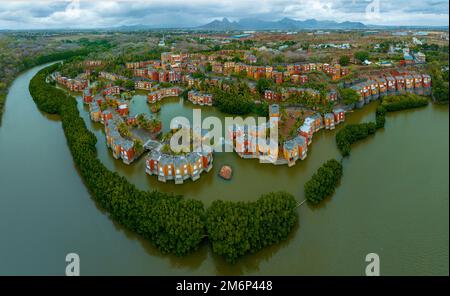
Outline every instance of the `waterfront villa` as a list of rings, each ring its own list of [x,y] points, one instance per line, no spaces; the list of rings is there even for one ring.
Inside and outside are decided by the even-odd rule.
[[[300,135],[299,135],[293,139],[284,142],[283,145],[283,156],[284,158],[287,162],[288,166],[290,167],[295,165],[297,160],[299,159],[303,160],[306,158],[307,154],[307,142],[306,138]]]
[[[212,152],[192,152],[185,155],[178,155],[174,156],[161,152],[161,145],[155,145],[151,150],[146,157],[146,173],[150,175],[157,175],[159,181],[164,182],[171,180],[175,180],[175,184],[183,184],[184,181],[190,178],[193,182],[199,179],[202,172],[209,172],[212,167],[213,159]]]
[[[413,76],[414,80],[414,91],[418,94],[423,94],[423,79],[422,75],[418,74],[414,74]]]
[[[123,101],[119,103],[117,108],[116,111],[120,116],[124,117],[128,116],[129,112],[129,110],[128,103],[125,101]]]
[[[213,102],[213,98],[212,94],[202,93],[197,92],[197,91],[192,90],[188,92],[188,97],[187,95],[188,100],[192,102],[194,104],[205,105],[212,106]]]
[[[405,84],[405,80],[404,76],[398,75],[399,76],[395,76],[394,78],[396,82],[396,86],[397,94],[403,94],[405,93],[405,89],[406,85]]]
[[[307,145],[311,144],[314,133],[325,127],[327,129],[334,129],[337,124],[344,122],[345,118],[345,111],[340,108],[333,110],[333,113],[326,113],[323,117],[317,113],[310,116],[306,117],[303,123],[297,130],[298,135],[303,137]]]
[[[371,99],[374,100],[378,99],[379,97],[379,84],[374,80],[368,80],[367,83],[370,87],[370,91]]]
[[[386,95],[403,94],[407,92],[419,94],[430,93],[431,85],[431,79],[429,75],[425,74],[421,75],[408,72],[398,73],[397,71],[394,76],[388,74],[361,82],[350,87],[359,94],[359,99],[356,103],[356,108],[361,108],[372,100],[374,100]],[[425,83],[425,79],[427,79],[427,83]]]
[[[169,87],[171,88],[166,88],[160,89],[156,91],[152,92],[148,94],[148,103],[154,103],[161,100],[162,99],[168,97],[175,97],[180,95],[182,90],[178,87]]]
[[[98,102],[91,102],[93,103],[89,104],[89,111],[91,120],[95,122],[100,122],[101,120],[101,115],[102,113],[98,104],[96,103]]]
[[[137,155],[134,141],[130,139],[125,138],[121,136],[118,130],[118,124],[124,121],[119,117],[115,116],[107,120],[105,126],[105,130],[106,140],[107,146],[111,148],[114,159],[122,159],[123,163],[128,165],[132,163],[139,155]]]
[[[105,125],[107,124],[108,120],[109,120],[113,118],[113,114],[111,110],[105,110],[101,112],[101,120],[100,122]]]
[[[315,114],[314,114],[310,117],[313,121],[314,132],[318,132],[320,130],[324,127],[323,123],[323,119],[321,115],[317,113]]]
[[[334,118],[335,125],[339,124],[345,121],[345,111],[343,109],[339,108],[333,110]]]
[[[326,113],[324,116],[324,121],[325,129],[333,130],[335,127],[335,123],[334,114],[332,113]]]
[[[299,135],[303,136],[306,140],[307,145],[310,145],[312,142],[312,138],[315,130],[314,125],[314,119],[310,117],[306,117],[303,124],[301,125],[297,131]]]
[[[92,93],[91,92],[89,88],[85,88],[83,92],[83,102],[84,104],[88,104],[92,103],[93,99]]]
[[[405,78],[405,84],[406,92],[410,93],[414,92],[414,79],[412,75],[406,75]]]
[[[378,84],[379,90],[379,96],[382,97],[386,95],[387,93],[387,81],[386,79],[382,77],[379,77],[375,79]]]
[[[121,158],[125,164],[130,164],[134,159],[135,154],[134,143],[133,141],[125,139],[124,140],[123,138],[122,143],[120,146],[120,154]]]
[[[140,90],[151,90],[151,89],[153,85],[151,81],[147,80],[138,80],[136,81],[135,82],[135,89]]]
[[[107,88],[102,91],[103,95],[119,95],[120,93],[120,87],[118,86],[112,86]]]
[[[88,87],[88,82],[87,80],[80,77],[75,77],[77,78],[71,79],[63,76],[58,72],[56,72],[52,75],[57,83],[65,87],[71,91],[72,92],[79,92],[84,91],[84,89]]]
[[[396,81],[393,76],[387,75],[386,77],[388,94],[395,94],[397,90],[396,85]]]
[[[427,74],[423,74],[425,75],[422,75],[423,81],[422,79],[423,90],[425,95],[430,95],[431,93],[431,76]]]

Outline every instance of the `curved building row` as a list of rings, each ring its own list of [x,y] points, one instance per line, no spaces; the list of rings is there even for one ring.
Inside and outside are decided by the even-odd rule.
[[[153,147],[146,157],[146,173],[150,175],[156,175],[161,182],[166,182],[170,180],[174,180],[175,184],[183,184],[185,180],[190,179],[194,181],[200,178],[201,173],[211,171],[213,164],[213,152],[211,151],[193,152],[182,155],[172,155],[161,151],[162,145],[158,142],[155,141],[149,144]]]
[[[360,108],[371,101],[387,95],[399,95],[409,93],[414,93],[420,95],[431,95],[431,76],[427,74],[420,74],[407,72],[401,73],[397,72],[371,78],[364,82],[351,86],[359,95],[359,100],[356,104],[356,108]]]

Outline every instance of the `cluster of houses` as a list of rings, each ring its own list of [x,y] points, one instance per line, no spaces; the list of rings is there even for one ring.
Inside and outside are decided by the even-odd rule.
[[[145,90],[150,91],[152,89],[153,85],[152,81],[143,79],[141,80],[136,80],[135,83],[135,89],[138,90]]]
[[[129,62],[125,63],[126,68],[129,69],[140,69],[148,67],[161,67],[161,61],[153,60],[149,60],[147,61]]]
[[[194,90],[190,90],[192,91],[189,91],[187,96],[188,100],[192,102],[194,104],[203,105],[212,106],[213,102],[213,96],[212,94],[204,93],[199,92]]]
[[[182,72],[187,72],[192,73],[197,71],[197,66],[191,63],[188,63],[189,54],[177,54],[169,52],[163,52],[161,55],[161,60],[152,60],[126,63],[126,68],[132,70],[135,77],[150,79],[151,81],[177,83],[182,81]]]
[[[146,144],[146,148],[150,150],[146,157],[146,173],[150,175],[156,175],[159,181],[164,182],[174,180],[175,184],[183,184],[185,180],[190,179],[193,181],[199,179],[202,172],[208,172],[212,169],[213,163],[213,153],[211,149],[205,149],[199,152],[190,152],[185,154],[175,155],[162,152],[162,143],[155,141],[150,141]]]
[[[148,94],[148,103],[154,103],[161,100],[162,99],[168,97],[176,97],[180,95],[182,91],[182,89],[178,87],[172,87],[168,88],[165,88],[157,90]]]
[[[100,106],[104,103],[107,103],[109,107],[114,105],[115,109],[111,107],[103,112],[113,112],[117,113],[120,117],[125,117],[129,115],[129,102],[121,98],[117,98],[117,97],[110,94],[97,95],[93,98],[91,93],[89,89],[85,89],[83,95],[83,102],[87,105],[89,105],[90,109],[94,109],[97,111],[93,111],[94,116],[91,111],[91,118],[101,118],[97,115],[98,110],[100,110]],[[97,122],[101,121],[100,119],[96,120],[92,119],[92,120]]]
[[[89,106],[89,114],[92,121],[102,123],[105,128],[106,141],[107,145],[111,150],[112,154],[115,159],[121,159],[126,164],[131,164],[139,155],[135,148],[135,141],[121,136],[118,130],[118,125],[125,122],[130,123],[137,119],[129,117],[129,110],[128,101],[118,98],[114,96],[115,92],[111,93],[108,88],[104,89],[101,93],[94,97],[93,97],[89,88],[86,88],[83,93],[83,102]],[[107,103],[110,106],[116,106],[115,108],[109,107],[104,110],[100,107],[103,103]]]
[[[322,116],[318,112],[310,116],[306,117],[302,125],[297,130],[298,134],[306,138],[307,144],[309,145],[312,143],[313,135],[317,132],[324,128],[326,129],[333,130],[335,126],[345,121],[345,110],[341,108],[336,108],[331,113],[327,113]]]
[[[360,108],[371,101],[387,95],[396,95],[408,93],[415,93],[419,95],[431,95],[431,76],[427,74],[422,74],[407,72],[400,73],[398,72],[392,72],[377,77],[373,77],[364,82],[351,86],[359,95],[359,100],[356,104],[356,108]]]
[[[286,71],[289,76],[302,74],[303,73],[308,73],[318,71],[323,72],[328,75],[334,80],[339,79],[350,74],[349,67],[343,67],[339,64],[317,63],[299,63],[297,64],[290,64],[286,66]]]
[[[334,80],[339,79],[349,74],[349,69],[338,64],[316,63],[306,63],[290,64],[276,67],[270,66],[260,66],[254,65],[257,60],[254,55],[247,53],[244,54],[244,58],[249,64],[231,61],[231,55],[235,51],[224,51],[223,53],[210,55],[181,53],[165,52],[161,54],[161,61],[155,60],[126,63],[126,67],[133,70],[133,76],[148,79],[152,81],[177,83],[184,82],[192,83],[187,76],[181,73],[193,73],[198,71],[199,67],[210,63],[213,73],[221,74],[244,73],[249,77],[257,80],[263,78],[272,79],[276,84],[280,84],[289,79],[292,83],[300,84],[304,84],[308,82],[308,78],[307,73],[318,71],[324,72]],[[220,56],[221,60],[217,60]]]
[[[140,77],[149,79],[153,81],[160,82],[165,82],[176,83],[181,82],[182,76],[182,74],[180,70],[168,70],[158,69],[149,68],[145,69],[134,69],[132,74],[136,77]]]
[[[404,48],[403,51],[403,59],[401,62],[401,64],[407,65],[418,64],[422,64],[426,63],[426,56],[424,53],[420,52],[410,52],[409,48]]]
[[[77,77],[73,79],[71,79],[61,75],[59,72],[55,72],[54,74],[53,72],[52,78],[59,84],[65,87],[72,92],[80,92],[84,91],[84,89],[88,87],[88,80],[80,77]]]
[[[276,101],[285,100],[289,98],[294,95],[301,95],[306,93],[307,94],[313,97],[317,97],[320,96],[320,92],[317,90],[312,89],[308,88],[297,88],[292,87],[288,88],[282,88],[282,89],[278,91],[272,90],[266,90],[264,94],[264,98],[269,101]],[[327,100],[330,101],[336,101],[338,97],[336,90],[332,90],[327,93]]]
[[[270,121],[268,123],[256,126],[242,125],[244,126],[235,125],[228,127],[228,140],[232,144],[235,151],[239,156],[245,159],[259,159],[261,163],[287,164],[290,167],[296,164],[297,160],[303,160],[307,157],[308,147],[312,142],[313,135],[323,128],[331,130],[338,124],[344,122],[345,118],[345,111],[339,108],[330,113],[322,115],[316,113],[305,118],[304,122],[298,129],[295,137],[282,143],[281,146],[277,145],[272,146],[267,140],[267,130],[272,127],[275,122],[279,120],[280,114],[280,107],[276,104],[271,104],[269,108]],[[280,155],[279,148],[282,148]]]
[[[245,72],[248,77],[258,80],[259,79],[264,78],[273,80],[276,84],[281,84],[284,80],[289,80],[295,83],[306,83],[308,80],[306,73],[310,73],[316,71],[320,71],[325,73],[335,80],[339,79],[349,74],[349,68],[343,67],[339,64],[315,63],[307,63],[289,64],[284,67],[283,66],[281,72],[279,69],[272,66],[257,66],[229,61],[223,63],[215,62],[212,65],[212,71],[216,73],[222,74],[241,73]]]
[[[156,60],[126,63],[126,68],[131,69],[136,77],[134,88],[151,91],[148,95],[148,103],[154,103],[166,97],[178,97],[183,90],[179,87],[164,88],[155,90],[154,82],[186,82],[191,89],[204,83],[225,87],[229,86],[220,78],[194,79],[189,73],[195,72],[202,63],[211,63],[213,72],[222,74],[241,73],[245,72],[248,77],[255,79],[265,78],[273,80],[277,85],[289,80],[297,84],[304,84],[308,82],[307,73],[318,71],[325,73],[336,80],[349,74],[349,69],[338,64],[308,63],[290,64],[275,68],[271,66],[256,66],[256,56],[247,53],[244,57],[249,65],[231,61],[226,57],[218,61],[216,55],[207,56],[199,54],[178,54],[167,52],[161,54],[161,61]],[[231,126],[228,131],[228,138],[233,144],[234,149],[241,158],[256,158],[263,162],[269,162],[293,166],[299,160],[305,159],[314,134],[322,129],[333,129],[345,120],[345,110],[338,108],[323,115],[317,113],[307,116],[294,137],[274,147],[267,143],[266,132],[280,119],[280,107],[276,103],[269,106],[270,121],[264,125],[254,126]],[[120,136],[119,127],[123,122],[129,124],[134,119],[129,117],[128,102],[117,97],[121,92],[121,87],[109,84],[95,98],[88,87],[88,80],[80,78],[69,79],[54,72],[55,81],[73,91],[83,91],[83,102],[89,106],[90,118],[94,121],[104,124],[107,144],[115,158],[129,164],[139,156],[140,152],[136,152],[136,144],[135,140]],[[175,184],[182,184],[186,179],[197,180],[202,172],[208,172],[212,168],[213,158],[212,150],[180,154],[166,153],[161,142],[150,140],[143,146],[150,151],[146,158],[146,174],[157,175],[159,181],[175,180]],[[431,90],[431,77],[426,74],[391,72],[351,86],[361,96],[356,107],[361,107],[372,100],[386,95],[408,93],[429,94]],[[320,92],[314,89],[295,87],[283,88],[277,87],[278,90],[266,90],[263,97],[269,101],[285,100],[295,95],[309,94],[314,97],[320,96]],[[211,94],[190,90],[187,95],[188,100],[195,104],[212,106],[214,98]],[[125,78],[114,73],[100,72],[99,77],[113,82]],[[328,101],[337,101],[337,91],[332,90],[327,93]],[[87,67],[101,66],[101,61],[85,61]],[[109,107],[102,111],[102,103],[106,103]],[[256,87],[252,88],[256,94]]]
[[[104,122],[107,146],[112,150],[112,154],[115,159],[120,159],[126,164],[131,164],[139,155],[135,148],[135,143],[133,140],[125,138],[121,136],[118,130],[118,124],[124,122],[122,118],[112,115],[112,117],[108,119]]]
[[[111,149],[114,159],[121,159],[125,164],[129,164],[133,161],[139,156],[136,152],[135,146],[135,142],[133,140],[125,138],[121,136],[118,130],[118,124],[125,122],[124,117],[110,109],[105,110],[101,110],[99,102],[102,99],[98,98],[89,104],[89,111],[91,120],[95,122],[99,122],[103,124],[105,128],[107,146]]]
[[[91,68],[92,67],[98,67],[103,65],[103,61],[101,60],[87,60],[83,62],[84,66]]]
[[[224,89],[224,87],[228,86],[227,83],[222,83],[228,79],[223,79],[215,77],[210,77],[202,79],[198,78],[194,78],[190,75],[188,74],[183,76],[182,81],[187,83],[188,87],[198,87],[203,84],[204,85],[218,86]]]
[[[100,71],[98,76],[103,79],[113,81],[113,82],[119,80],[127,80],[127,78],[123,76],[119,75],[115,73],[112,73],[104,71]]]
[[[331,113],[327,113],[323,115],[316,113],[305,118],[304,123],[298,128],[296,137],[283,143],[283,154],[284,158],[287,162],[288,166],[292,166],[296,164],[296,161],[305,159],[307,155],[308,147],[312,142],[313,134],[324,128],[332,130],[338,124],[345,121],[345,111],[342,109],[336,109]]]
[[[232,145],[234,150],[241,158],[248,159],[258,159],[262,163],[277,163],[278,159],[278,145],[271,145],[270,141],[267,140],[267,129],[273,125],[273,116],[268,123],[257,125],[233,125],[228,127],[227,141]]]

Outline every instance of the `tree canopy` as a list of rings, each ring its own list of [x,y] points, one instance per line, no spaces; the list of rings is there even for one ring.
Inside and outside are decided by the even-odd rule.
[[[305,183],[304,187],[305,195],[306,199],[310,202],[314,204],[318,204],[324,200],[327,197],[333,194],[334,190],[342,176],[343,170],[342,164],[335,159],[331,159],[322,165],[309,181]]]
[[[341,56],[339,59],[339,64],[342,66],[348,66],[350,63],[350,57],[348,56]]]
[[[365,51],[359,51],[354,54],[355,59],[356,59],[361,62],[364,62],[365,60],[369,60],[370,56],[369,52]]]

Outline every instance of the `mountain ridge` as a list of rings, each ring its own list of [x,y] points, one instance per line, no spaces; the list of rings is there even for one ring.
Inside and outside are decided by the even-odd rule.
[[[315,29],[364,29],[369,27],[360,22],[353,22],[347,21],[343,22],[329,21],[320,21],[315,19],[297,20],[286,17],[277,21],[266,21],[255,18],[246,18],[231,22],[226,18],[221,19],[223,20],[216,19],[206,24],[194,28],[197,29],[222,31],[237,30],[292,30]]]

